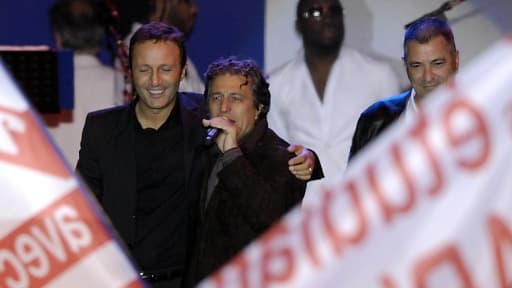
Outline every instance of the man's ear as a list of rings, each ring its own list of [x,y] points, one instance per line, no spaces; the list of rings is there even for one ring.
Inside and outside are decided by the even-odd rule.
[[[184,78],[185,78],[187,74],[187,70],[188,66],[189,65],[185,64],[181,72],[180,81],[184,80]]]
[[[408,78],[410,82],[409,71],[406,57],[404,56],[403,55],[402,60],[403,66],[408,77]]]
[[[256,120],[258,119],[260,114],[262,111],[264,107],[263,104],[259,104],[255,117],[255,121]]]

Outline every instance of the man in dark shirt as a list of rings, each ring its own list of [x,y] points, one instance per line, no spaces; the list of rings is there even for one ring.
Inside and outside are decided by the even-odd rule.
[[[194,209],[199,201],[200,182],[202,171],[194,165],[203,153],[204,129],[200,120],[206,116],[203,95],[178,93],[179,84],[184,76],[186,64],[186,52],[183,45],[183,35],[175,28],[162,23],[153,22],[142,26],[131,38],[129,55],[131,72],[136,94],[135,100],[130,105],[89,113],[83,131],[77,170],[95,194],[140,268],[141,277],[156,287],[179,287],[195,215]],[[300,170],[297,175],[311,174],[308,168],[312,168],[311,152],[306,151],[298,155],[294,167]]]
[[[205,94],[212,119],[202,121],[207,126],[217,128],[221,131],[207,157],[205,166],[211,167],[204,180],[200,204],[198,210],[201,216],[187,278],[186,288],[193,285],[220,267],[265,231],[289,210],[302,201],[305,192],[306,184],[289,173],[287,162],[295,155],[287,150],[288,144],[268,127],[267,116],[270,106],[270,98],[269,85],[254,61],[229,58],[218,60],[210,65],[206,74],[206,87]]]
[[[400,94],[379,101],[373,104],[360,114],[353,137],[349,157],[349,161],[365,146],[379,135],[390,125],[402,116],[416,113],[417,107],[434,89],[450,80],[458,70],[459,62],[459,56],[451,29],[447,23],[438,19],[428,18],[418,20],[409,27],[405,33],[403,46],[404,52],[403,60],[412,88]]]
[[[176,28],[158,23],[152,23],[140,28],[131,39],[129,56],[133,81],[137,96],[130,105],[91,113],[87,117],[83,132],[77,169],[96,196],[132,254],[141,271],[141,276],[158,287],[178,287],[184,263],[189,225],[189,210],[194,200],[193,184],[197,180],[191,170],[191,165],[204,138],[200,120],[204,115],[202,95],[177,93],[180,81],[184,75],[186,56],[181,33]]]

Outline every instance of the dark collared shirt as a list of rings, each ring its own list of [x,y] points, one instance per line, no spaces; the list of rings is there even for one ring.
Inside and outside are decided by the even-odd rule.
[[[184,139],[182,125],[180,121],[179,105],[177,104],[166,121],[159,129],[143,129],[135,118],[135,144],[137,207],[136,214],[137,220],[135,242],[132,248],[135,259],[143,271],[179,268],[185,263],[186,238],[188,221],[185,200],[186,195],[184,165]]]

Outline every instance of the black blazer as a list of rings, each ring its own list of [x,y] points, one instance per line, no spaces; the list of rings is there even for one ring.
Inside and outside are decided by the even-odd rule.
[[[93,112],[88,114],[83,130],[79,158],[76,169],[83,178],[97,198],[123,240],[130,246],[134,241],[135,233],[136,187],[134,144],[134,129],[130,129],[134,120],[132,104],[128,106],[119,107]],[[204,139],[204,132],[201,121],[205,114],[203,95],[187,93],[178,93],[181,119],[184,136],[184,157],[186,181],[187,201],[184,205],[191,205],[197,201],[200,188],[195,186],[201,176],[192,173],[193,162],[199,158],[200,148]]]
[[[389,125],[399,118],[402,113],[406,108],[407,102],[411,94],[412,90],[408,90],[400,94],[379,101],[369,106],[366,110],[362,112],[358,120],[355,132],[353,136],[349,156],[349,161],[365,146],[372,140],[385,130]]]

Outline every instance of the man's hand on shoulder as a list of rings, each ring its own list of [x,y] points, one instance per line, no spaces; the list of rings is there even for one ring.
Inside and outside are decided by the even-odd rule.
[[[291,145],[286,149],[289,151],[295,153],[296,156],[289,160],[288,163],[290,172],[295,175],[298,179],[306,181],[311,179],[311,176],[315,167],[316,158],[315,154],[308,149],[304,148],[304,146],[300,145]]]

